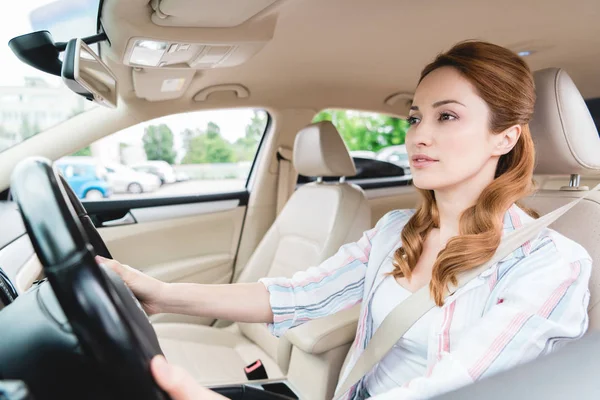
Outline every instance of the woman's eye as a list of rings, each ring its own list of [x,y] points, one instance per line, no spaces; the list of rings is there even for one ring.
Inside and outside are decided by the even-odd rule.
[[[408,124],[412,126],[419,122],[419,119],[417,117],[411,116],[412,117],[408,117],[407,120]]]
[[[447,121],[456,120],[457,118],[457,117],[451,114],[447,113],[441,113],[440,116],[440,120],[443,121]]]

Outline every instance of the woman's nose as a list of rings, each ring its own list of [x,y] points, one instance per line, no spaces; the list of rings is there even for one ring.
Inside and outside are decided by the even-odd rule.
[[[432,136],[430,127],[426,126],[428,125],[422,121],[417,125],[412,127],[410,132],[407,136],[407,142],[409,142],[409,138],[412,144],[418,146],[418,147],[429,146],[432,144]]]

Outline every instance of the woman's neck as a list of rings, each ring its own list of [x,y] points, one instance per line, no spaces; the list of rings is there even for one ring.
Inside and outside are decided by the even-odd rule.
[[[478,193],[474,200],[472,196],[468,196],[464,193],[438,193],[437,190],[435,194],[439,217],[439,233],[440,247],[443,248],[449,239],[459,234],[459,226],[460,218],[463,212],[474,204],[477,199]]]
[[[476,175],[454,186],[435,190],[435,197],[439,215],[439,239],[441,248],[444,248],[449,239],[459,234],[459,229],[460,217],[464,211],[475,204],[483,190],[494,180],[495,166],[493,163],[491,166],[487,166]]]

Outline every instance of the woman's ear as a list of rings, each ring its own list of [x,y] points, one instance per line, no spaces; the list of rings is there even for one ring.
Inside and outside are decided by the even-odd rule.
[[[520,136],[523,128],[519,125],[515,125],[508,128],[502,132],[496,135],[496,145],[494,150],[493,155],[500,156],[509,153],[513,148],[516,144]]]

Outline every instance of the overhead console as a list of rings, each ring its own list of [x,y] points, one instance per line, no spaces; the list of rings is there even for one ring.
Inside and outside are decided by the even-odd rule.
[[[263,48],[267,41],[228,43],[221,43],[165,41],[142,38],[131,38],[128,43],[123,60],[123,64],[133,67],[148,68],[178,68],[207,69],[229,67],[242,64]]]
[[[260,52],[273,38],[280,10],[287,0],[132,0],[127,2],[106,2],[104,12],[122,17],[118,20],[129,23],[117,25],[116,21],[108,20],[103,22],[107,32],[120,32],[121,41],[113,40],[110,46],[103,47],[103,54],[119,63],[131,68],[132,84],[136,97],[150,101],[161,101],[182,98],[194,81],[202,79],[204,84],[200,86],[196,85],[191,97],[208,88],[211,93],[222,91],[224,85],[242,86],[240,81],[220,82],[212,81],[210,71],[238,66],[247,62]],[[244,88],[242,97],[238,89],[231,92],[239,98],[247,98],[251,93]]]
[[[242,24],[249,28],[260,24],[261,20],[273,15],[274,9],[282,4],[284,0],[158,0],[153,0],[149,3],[152,10],[151,21],[155,26],[171,28],[199,28],[204,29],[219,28],[220,33],[216,41],[201,33],[194,36],[194,40],[181,40],[176,34],[177,40],[158,39],[153,35],[149,37],[133,37],[129,39],[122,62],[126,65],[145,68],[182,68],[205,69],[229,67],[242,64],[259,51],[272,38],[272,34],[257,38],[247,34]],[[227,39],[220,35],[227,31],[232,32],[238,30],[238,35],[230,35],[231,39]],[[177,32],[182,32],[186,29],[181,29]]]

